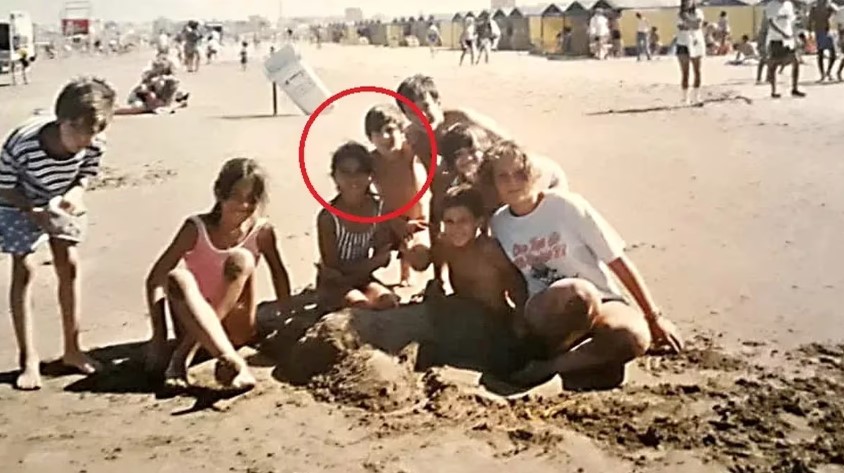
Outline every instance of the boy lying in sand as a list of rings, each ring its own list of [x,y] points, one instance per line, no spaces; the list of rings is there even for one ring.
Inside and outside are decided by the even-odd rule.
[[[432,263],[448,268],[449,281],[456,295],[479,302],[494,314],[509,316],[513,309],[511,301],[525,301],[527,291],[524,280],[518,270],[508,259],[497,242],[486,234],[485,229],[487,217],[480,192],[467,183],[450,189],[443,200],[443,232],[435,243],[432,252]],[[428,297],[444,297],[444,286],[442,278],[434,278],[426,291]]]
[[[350,221],[332,214],[325,208],[319,214],[317,223],[320,260],[317,283],[321,308],[332,311],[344,306],[378,310],[398,307],[399,297],[373,276],[373,272],[389,264],[392,233],[387,223],[371,224]],[[382,212],[382,201],[370,192],[374,165],[371,153],[362,144],[351,142],[339,147],[332,156],[331,173],[339,193],[331,203],[336,209],[349,214],[365,217],[379,216]]]
[[[406,121],[399,110],[389,105],[381,105],[370,109],[365,118],[365,133],[376,148],[372,153],[374,171],[373,182],[383,201],[383,212],[388,213],[405,206],[423,187],[427,179],[427,173],[419,157],[408,143],[405,135]],[[427,210],[429,203],[429,192],[400,218],[392,219],[390,223],[402,263],[401,284],[407,286],[410,282],[410,267],[418,271],[424,268],[429,257],[430,243],[427,230],[428,220]]]
[[[238,158],[225,163],[214,184],[215,203],[211,211],[189,217],[152,267],[146,281],[146,292],[153,333],[149,346],[147,368],[157,372],[162,366],[168,352],[165,307],[169,309],[176,328],[177,345],[165,370],[165,388],[180,388],[187,384],[187,369],[198,349],[202,347],[217,360],[215,375],[222,385],[237,390],[247,390],[257,383],[236,349],[249,343],[256,335],[256,306],[253,275],[261,257],[265,258],[270,270],[278,302],[283,307],[290,298],[289,278],[279,252],[275,230],[260,214],[267,199],[266,180],[263,170],[252,159]],[[186,269],[176,268],[182,261]]]

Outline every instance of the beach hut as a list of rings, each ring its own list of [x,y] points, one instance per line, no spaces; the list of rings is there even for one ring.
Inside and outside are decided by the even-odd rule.
[[[546,53],[557,53],[559,50],[559,36],[562,32],[564,27],[564,13],[568,6],[560,3],[551,3],[541,12],[541,28],[539,48],[539,52]]]
[[[446,41],[446,35],[443,33],[443,46],[452,49],[460,49],[460,35],[463,34],[463,23],[466,19],[463,13],[457,12],[451,18],[451,31],[448,44]]]
[[[530,50],[531,44],[531,39],[529,17],[525,15],[523,11],[517,7],[510,12],[507,19],[508,28],[502,31],[502,36],[507,36],[510,50],[523,51]]]
[[[433,14],[428,19],[428,23],[432,22],[436,25],[440,32],[441,42],[442,47],[450,48],[455,47],[451,44],[457,41],[453,39],[453,16],[450,14]],[[423,44],[427,44],[427,38],[426,38]],[[426,37],[427,35],[427,29],[426,31]]]
[[[541,49],[542,39],[542,14],[548,5],[538,5],[536,6],[528,6],[519,8],[527,20],[529,31],[530,45],[529,49],[533,51],[538,51]]]
[[[573,1],[564,12],[564,28],[571,28],[571,39],[568,54],[576,56],[589,55],[589,44],[590,40],[589,36],[588,27],[592,12],[578,1]]]
[[[512,35],[510,28],[508,16],[510,10],[504,9],[499,9],[492,13],[492,20],[497,23],[501,32],[501,37],[498,44],[498,50],[508,50],[512,49],[510,46],[510,39]]]
[[[757,22],[761,25],[761,15],[757,20],[756,10],[753,5],[741,0],[705,0],[698,3],[701,9],[707,22],[717,23],[720,17],[721,12],[726,12],[731,29],[732,42],[738,42],[743,35],[747,35],[751,38],[755,38],[758,31]]]
[[[385,46],[388,44],[387,39],[387,31],[390,23],[383,23],[380,21],[376,21],[374,25],[371,25],[371,44],[381,46]]]
[[[638,21],[635,15],[638,11],[645,17],[652,27],[657,27],[664,44],[670,43],[671,39],[676,33],[676,26],[680,0],[613,0],[613,4],[619,15],[619,26],[621,31],[623,44],[634,51],[636,47],[636,36],[638,28]]]

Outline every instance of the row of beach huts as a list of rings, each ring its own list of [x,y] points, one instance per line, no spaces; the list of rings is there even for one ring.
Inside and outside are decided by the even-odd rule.
[[[502,33],[499,50],[529,51],[540,54],[553,54],[559,52],[559,35],[564,28],[571,28],[571,55],[586,55],[589,51],[588,24],[593,13],[600,9],[617,18],[625,47],[634,47],[637,27],[636,12],[641,12],[660,33],[663,43],[670,43],[676,32],[676,23],[680,0],[573,0],[567,3],[551,3],[544,5],[477,12],[459,12],[454,14],[399,18],[390,22],[368,21],[353,23],[337,23],[328,25],[329,38],[351,44],[359,44],[364,37],[370,44],[395,47],[407,45],[408,39],[415,37],[418,44],[426,44],[426,33],[431,21],[438,25],[443,47],[457,49],[466,18],[470,16],[478,19],[492,17],[498,24]],[[760,27],[766,0],[705,0],[699,3],[707,21],[716,22],[721,12],[727,12],[734,40],[738,41],[744,35],[754,38]]]

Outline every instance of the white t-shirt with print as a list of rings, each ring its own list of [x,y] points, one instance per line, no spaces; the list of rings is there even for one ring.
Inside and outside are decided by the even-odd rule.
[[[765,17],[772,21],[777,27],[790,37],[786,38],[776,29],[769,26],[767,37],[767,43],[769,44],[773,41],[781,41],[785,47],[794,48],[795,43],[794,38],[794,24],[796,19],[796,15],[793,4],[790,0],[772,0],[765,8]]]
[[[540,293],[556,280],[576,277],[590,281],[601,291],[609,295],[622,296],[622,292],[612,278],[607,264],[622,256],[625,248],[625,243],[617,233],[583,197],[576,193],[547,191],[535,210],[528,215],[515,216],[506,205],[494,214],[491,220],[491,230],[510,260],[517,266],[526,279],[530,296]]]

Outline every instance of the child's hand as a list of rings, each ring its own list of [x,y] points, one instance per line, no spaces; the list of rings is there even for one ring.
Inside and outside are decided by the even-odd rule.
[[[83,199],[83,193],[82,188],[77,187],[67,192],[61,199],[58,204],[59,209],[73,216],[78,216],[84,214],[86,210]]]
[[[27,217],[35,224],[44,231],[49,232],[50,228],[50,217],[48,212],[43,208],[39,207],[35,207],[27,212]]]
[[[419,232],[428,230],[429,226],[429,222],[422,220],[408,220],[406,226],[406,231],[408,236],[412,235]]]

